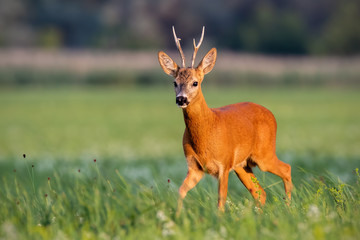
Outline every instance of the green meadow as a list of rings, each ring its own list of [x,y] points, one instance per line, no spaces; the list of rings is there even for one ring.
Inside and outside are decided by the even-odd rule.
[[[175,105],[174,93],[170,81],[168,86],[148,87],[110,87],[8,88],[0,89],[0,239],[357,239],[360,235],[360,115],[359,107],[360,97],[358,88],[282,87],[202,87],[209,107],[216,107],[242,101],[252,101],[263,105],[273,112],[278,122],[277,149],[279,158],[291,165],[294,186],[293,199],[289,206],[285,205],[283,184],[278,177],[255,169],[255,175],[267,193],[267,204],[261,209],[256,207],[251,196],[234,174],[230,174],[229,191],[225,214],[217,212],[217,181],[208,175],[189,193],[184,202],[184,208],[180,217],[175,218],[177,190],[186,175],[186,164],[181,145],[184,126],[181,110]]]

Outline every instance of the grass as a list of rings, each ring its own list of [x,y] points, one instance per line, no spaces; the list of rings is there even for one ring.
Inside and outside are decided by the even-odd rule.
[[[180,142],[184,127],[181,111],[176,107],[172,89],[166,88],[147,89],[41,89],[5,90],[0,93],[0,129],[2,133],[0,140],[0,159],[26,152],[31,153],[33,157],[72,158],[86,156],[96,157],[100,156],[128,158],[142,156],[162,157],[183,154]],[[353,90],[291,89],[286,88],[274,89],[211,89],[204,89],[204,93],[208,103],[212,108],[231,103],[242,101],[253,101],[264,105],[274,113],[278,122],[278,152],[294,151],[300,153],[316,152],[325,155],[339,155],[349,157],[360,156],[359,140],[360,130],[358,125],[360,118],[360,111],[355,111],[360,100],[357,89]]]
[[[280,158],[292,165],[294,186],[293,200],[289,208],[283,201],[283,185],[276,176],[256,170],[255,175],[268,194],[267,205],[261,210],[257,209],[251,197],[233,173],[230,177],[226,214],[221,215],[216,211],[217,191],[217,181],[207,175],[188,195],[184,203],[184,210],[180,218],[175,218],[177,190],[186,174],[186,166],[181,147],[181,137],[184,126],[181,111],[175,106],[173,93],[170,88],[142,89],[2,89],[0,96],[0,200],[0,238],[7,239],[184,239],[243,239],[247,238],[284,239],[356,239],[360,232],[360,176],[358,171],[360,154],[360,130],[359,126],[360,114],[356,109],[360,99],[357,90],[341,89],[248,89],[205,88],[204,93],[209,105],[214,107],[238,101],[254,101],[268,107],[275,115],[278,121],[278,153]]]

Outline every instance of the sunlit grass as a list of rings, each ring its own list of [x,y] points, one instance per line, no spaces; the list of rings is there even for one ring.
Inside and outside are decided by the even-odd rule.
[[[177,156],[182,153],[181,140],[184,127],[181,110],[176,107],[173,90],[170,88],[118,89],[31,89],[0,91],[0,157],[6,157],[25,152],[44,157],[66,157],[70,159],[82,157],[120,157],[128,159],[144,156],[160,157],[167,156]],[[359,128],[360,112],[356,111],[360,98],[357,90],[285,89],[250,89],[204,88],[204,95],[211,108],[242,101],[252,101],[264,105],[274,113],[278,123],[277,148],[279,152],[293,152],[300,153],[315,152],[321,155],[360,156],[360,126]]]
[[[351,172],[351,179],[346,183],[337,178],[334,174],[314,174],[305,170],[294,168],[293,173],[295,187],[292,201],[289,207],[285,204],[282,183],[278,184],[278,179],[268,175],[259,175],[259,182],[266,188],[268,200],[264,208],[260,209],[256,207],[251,197],[232,174],[225,214],[219,213],[216,208],[216,181],[208,176],[193,190],[187,196],[182,214],[179,218],[175,218],[177,190],[184,167],[179,168],[178,164],[172,160],[152,163],[147,160],[139,160],[126,167],[110,160],[102,161],[90,159],[85,162],[68,162],[65,167],[61,161],[56,162],[53,168],[41,170],[41,161],[36,166],[30,159],[22,159],[16,170],[11,168],[12,163],[2,167],[2,187],[0,191],[2,202],[0,209],[0,221],[1,225],[0,236],[6,239],[113,239],[134,239],[143,238],[148,239],[169,237],[186,239],[201,238],[221,239],[228,238],[305,239],[356,239],[359,233],[360,223],[358,219],[360,208],[360,176],[358,170]],[[141,177],[127,173],[131,169],[137,169],[142,173]],[[147,173],[141,171],[145,168],[150,169]]]
[[[291,164],[294,185],[293,200],[289,208],[284,202],[283,184],[277,176],[254,169],[257,180],[267,193],[267,205],[261,210],[256,207],[251,196],[233,173],[230,174],[228,199],[225,214],[219,214],[216,207],[217,197],[217,181],[208,175],[186,197],[182,214],[179,218],[175,218],[177,190],[186,174],[186,163],[182,153],[181,141],[184,125],[181,112],[174,103],[174,94],[170,88],[128,89],[15,89],[2,90],[0,96],[0,238],[13,239],[194,239],[356,239],[360,232],[360,201],[360,178],[358,170],[360,157],[360,112],[356,110],[360,98],[357,90],[287,89],[245,89],[207,88],[203,90],[209,106],[216,107],[240,101],[253,101],[264,105],[274,113],[278,122],[278,133],[277,148],[280,159]]]

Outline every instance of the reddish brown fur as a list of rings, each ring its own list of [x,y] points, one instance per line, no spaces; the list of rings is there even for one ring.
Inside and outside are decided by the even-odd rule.
[[[188,166],[188,173],[179,191],[178,214],[182,206],[182,202],[188,191],[194,187],[201,179],[205,172],[219,179],[219,189],[218,208],[223,210],[226,201],[229,171],[234,170],[241,181],[257,201],[263,205],[266,200],[266,193],[258,183],[251,169],[252,167],[257,166],[263,171],[270,172],[282,178],[288,199],[291,200],[291,167],[277,158],[275,151],[277,125],[273,114],[266,108],[257,104],[248,102],[239,103],[211,109],[207,105],[201,90],[201,84],[205,74],[211,71],[215,63],[216,57],[216,49],[211,49],[201,62],[197,68],[180,68],[164,52],[159,52],[159,62],[166,73],[173,76],[178,84],[183,84],[181,90],[178,86],[175,93],[184,92],[188,97],[190,103],[182,109],[186,127],[183,138],[183,146]],[[199,86],[195,88],[191,85],[196,81],[199,82]]]

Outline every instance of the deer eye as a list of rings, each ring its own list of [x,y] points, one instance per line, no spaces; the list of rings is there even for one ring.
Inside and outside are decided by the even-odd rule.
[[[196,80],[193,84],[194,87],[198,86],[198,82]]]
[[[177,87],[178,86],[176,82],[174,82],[174,87]]]

